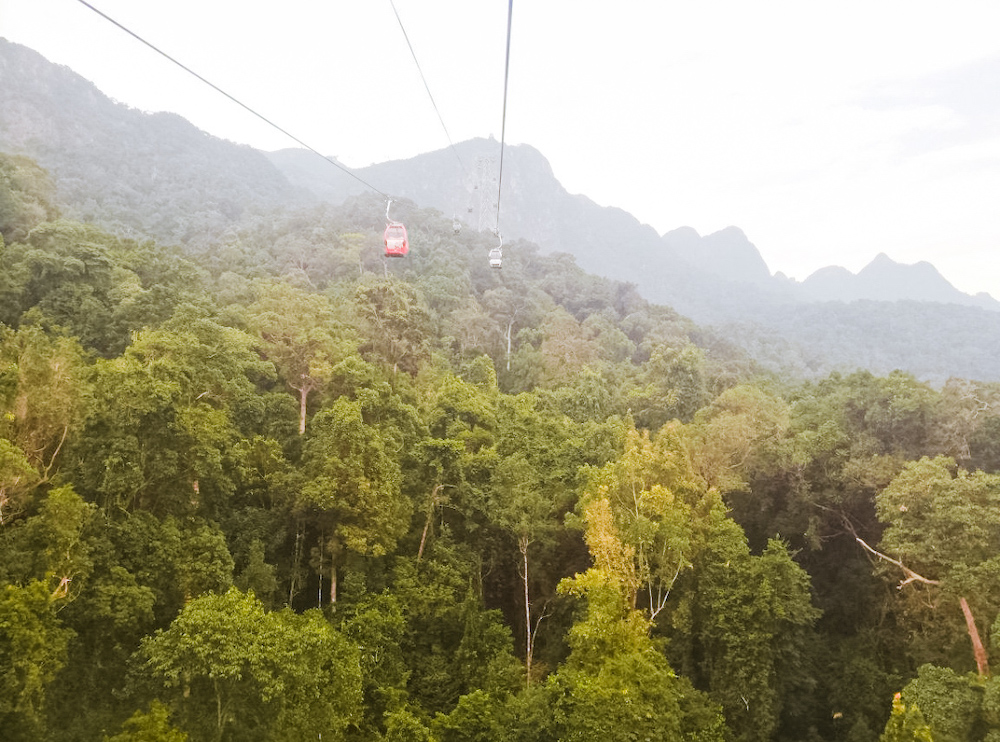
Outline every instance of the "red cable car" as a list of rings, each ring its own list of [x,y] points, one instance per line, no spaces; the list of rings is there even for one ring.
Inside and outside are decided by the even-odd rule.
[[[385,217],[387,221],[387,225],[384,233],[385,257],[405,257],[408,252],[408,239],[405,227],[402,223],[392,221],[389,216],[392,199],[388,199],[387,202]]]
[[[406,230],[403,224],[396,222],[390,222],[387,226],[384,233],[385,257],[405,257],[408,252],[408,239]]]

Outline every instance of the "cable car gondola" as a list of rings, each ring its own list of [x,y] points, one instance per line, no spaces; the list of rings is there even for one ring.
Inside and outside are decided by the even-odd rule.
[[[491,268],[499,269],[502,265],[503,254],[502,250],[503,242],[502,236],[499,230],[499,223],[494,233],[498,239],[499,243],[496,247],[492,248],[489,253],[489,264]]]
[[[405,257],[408,253],[408,242],[407,233],[404,225],[397,222],[391,222],[386,228],[384,235],[385,257]]]
[[[386,213],[386,218],[388,222],[384,234],[385,257],[405,257],[408,253],[408,239],[405,227],[402,223],[396,222],[389,219],[389,208],[391,204],[391,198],[387,204]]]

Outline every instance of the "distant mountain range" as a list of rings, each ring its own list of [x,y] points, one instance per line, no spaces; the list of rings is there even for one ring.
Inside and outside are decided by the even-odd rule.
[[[975,346],[1000,347],[1000,303],[984,293],[973,297],[956,290],[931,264],[901,265],[882,253],[856,275],[839,266],[821,269],[800,283],[770,271],[756,247],[737,226],[704,236],[686,226],[661,235],[622,209],[600,206],[585,196],[567,193],[540,152],[528,145],[507,146],[504,157],[501,227],[505,245],[517,237],[536,243],[545,252],[567,252],[588,272],[635,284],[648,300],[673,307],[701,324],[710,324],[774,370],[813,374],[862,366],[880,374],[899,367],[939,382],[951,375],[1000,380],[1000,364]],[[28,48],[0,39],[0,150],[31,156],[53,174],[66,214],[123,233],[185,244],[193,251],[208,250],[226,232],[255,215],[324,201],[337,203],[368,190],[362,183],[309,151],[294,149],[265,153],[208,135],[175,114],[147,114],[117,103],[68,68],[52,64]],[[383,191],[463,221],[466,229],[494,230],[499,143],[491,139],[475,139],[406,160],[381,163],[350,172]]]
[[[737,226],[702,237],[691,227],[680,227],[661,236],[621,209],[602,207],[584,196],[568,194],[541,153],[526,144],[506,149],[501,232],[506,237],[520,237],[536,243],[544,250],[568,252],[589,272],[634,283],[648,299],[669,304],[698,321],[716,322],[746,316],[743,309],[735,315],[720,308],[712,290],[722,281],[744,301],[767,306],[786,303],[841,301],[928,301],[966,305],[1000,312],[1000,303],[985,293],[973,297],[956,290],[931,264],[901,265],[881,253],[857,275],[837,266],[821,269],[800,283],[771,272],[756,247]],[[500,145],[492,140],[476,139],[407,160],[382,163],[351,171],[378,188],[439,210],[477,228],[484,192],[495,205],[496,187],[494,168]],[[306,150],[291,149],[267,154],[292,184],[336,202],[365,190],[363,185]],[[481,225],[492,230],[493,221]]]

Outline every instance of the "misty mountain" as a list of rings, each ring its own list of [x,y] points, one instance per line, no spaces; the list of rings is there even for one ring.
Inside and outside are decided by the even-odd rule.
[[[1000,310],[1000,303],[985,294],[973,297],[956,290],[931,264],[903,265],[881,255],[856,276],[840,267],[824,268],[800,283],[772,274],[755,244],[735,225],[703,237],[687,225],[657,237],[655,230],[619,208],[600,206],[585,196],[567,193],[542,153],[526,144],[505,148],[500,224],[503,239],[521,238],[538,244],[544,252],[566,252],[574,256],[581,267],[599,275],[634,283],[649,300],[670,305],[699,322],[717,323],[764,314],[789,303],[837,301],[931,301]],[[491,139],[476,139],[408,159],[376,164],[350,172],[379,189],[441,211],[460,220],[468,228],[491,232],[495,229],[499,143]],[[363,183],[306,150],[288,149],[267,155],[292,184],[334,203],[367,190]]]
[[[530,145],[506,145],[500,191],[499,144],[496,140],[479,138],[405,160],[385,162],[353,170],[358,177],[382,191],[440,211],[447,216],[456,218],[468,229],[492,233],[496,230],[497,199],[500,195],[500,231],[505,243],[520,238],[537,243],[545,253],[564,252],[572,254],[583,269],[614,279],[633,280],[665,250],[655,230],[621,209],[601,207],[585,196],[569,194],[557,180],[546,158]],[[336,202],[367,191],[365,185],[310,153],[299,150],[284,150],[269,154],[271,160],[293,184]]]
[[[987,295],[966,296],[949,284],[930,264],[902,265],[882,254],[856,275],[837,267],[822,269],[800,283],[770,272],[755,244],[736,226],[703,236],[686,226],[661,235],[622,209],[602,206],[562,187],[542,153],[526,144],[506,147],[501,192],[499,184],[499,143],[492,139],[475,139],[409,159],[376,164],[348,172],[305,150],[290,149],[266,154],[204,133],[176,114],[148,114],[113,101],[70,69],[51,63],[32,50],[0,39],[0,150],[34,158],[53,175],[64,215],[132,236],[149,236],[197,251],[213,249],[222,234],[287,209],[342,200],[375,189],[462,221],[465,230],[481,231],[486,242],[495,239],[497,193],[501,196],[501,234],[510,251],[518,238],[537,244],[543,253],[568,253],[587,272],[634,284],[647,300],[671,307],[701,324],[713,326],[774,371],[811,375],[861,366],[880,372],[902,367],[926,379],[942,381],[951,374],[982,379],[1000,378],[1000,366],[983,348],[1000,347],[1000,304]]]
[[[731,226],[702,238],[692,227],[681,227],[663,235],[662,240],[679,257],[697,270],[726,281],[766,285],[771,282],[771,273],[757,248],[738,227]]]
[[[298,202],[305,198],[260,151],[208,135],[174,113],[145,113],[114,101],[67,67],[53,64],[33,50],[0,38],[0,147],[8,153],[29,155],[50,172],[57,184],[58,197],[68,217],[102,225],[120,233],[150,236],[166,241],[202,241],[250,214]]]
[[[985,293],[972,296],[962,293],[948,282],[933,265],[925,261],[910,265],[900,264],[881,252],[874,260],[857,274],[853,274],[841,267],[828,267],[817,271],[802,282],[799,295],[803,300],[815,302],[828,301],[841,301],[848,302],[861,300],[882,301],[929,301],[981,307],[995,311],[1000,310],[1000,303]]]

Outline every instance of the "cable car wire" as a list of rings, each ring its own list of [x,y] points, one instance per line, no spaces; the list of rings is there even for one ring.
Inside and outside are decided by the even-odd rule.
[[[89,3],[84,0],[76,0],[80,3],[165,58],[258,118],[307,149],[316,154],[348,175],[388,200],[390,197],[386,194],[331,158],[323,154],[308,144],[236,98],[137,34]]]
[[[389,1],[416,66],[426,91],[443,129],[450,146],[456,157],[463,172],[468,180],[469,174],[467,169],[455,146],[432,94],[414,50],[400,16],[393,0]]]
[[[505,136],[506,109],[507,103],[507,95],[509,70],[511,27],[513,0],[509,0],[507,31],[503,107],[501,137],[501,149],[498,179],[497,214],[496,229],[496,233],[499,238],[500,235],[500,209],[502,186],[503,164]]]

